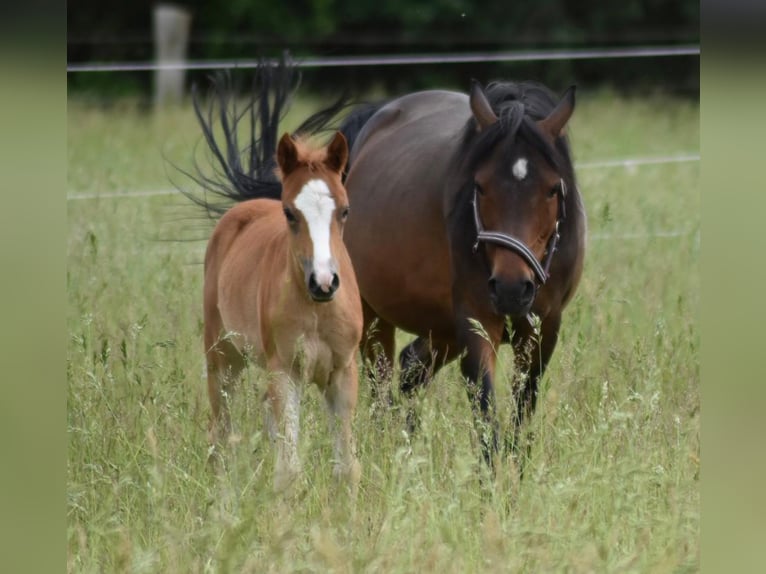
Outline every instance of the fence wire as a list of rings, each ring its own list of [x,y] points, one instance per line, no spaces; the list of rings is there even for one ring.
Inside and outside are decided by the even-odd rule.
[[[427,54],[320,57],[295,58],[294,64],[301,68],[383,66],[402,65],[422,65],[491,62],[516,62],[632,58],[698,56],[700,52],[700,45],[679,45],[677,46],[645,46],[618,48],[591,48],[560,50],[505,51],[499,52],[478,52],[458,54]],[[261,60],[248,59],[238,60],[225,59],[218,60],[171,62],[163,63],[155,62],[73,63],[67,65],[67,73],[75,73],[133,72],[165,70],[198,70],[251,69],[263,64]],[[277,65],[278,59],[264,60],[272,65]]]

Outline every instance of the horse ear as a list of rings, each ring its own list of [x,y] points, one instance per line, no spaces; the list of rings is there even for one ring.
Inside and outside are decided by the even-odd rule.
[[[488,101],[483,89],[478,81],[472,79],[469,101],[472,112],[479,126],[479,130],[483,130],[498,121],[497,117]]]
[[[538,122],[538,125],[546,132],[553,136],[553,139],[566,135],[566,125],[574,110],[575,104],[575,94],[576,86],[572,85],[566,91],[559,102],[551,113],[544,119]]]
[[[298,158],[298,151],[292,137],[286,131],[281,138],[278,144],[277,153],[277,162],[283,177],[286,177],[296,169],[299,163]]]
[[[333,139],[327,148],[327,153],[325,161],[325,165],[334,172],[342,173],[347,163],[349,153],[347,141],[343,134],[339,131],[337,131]]]

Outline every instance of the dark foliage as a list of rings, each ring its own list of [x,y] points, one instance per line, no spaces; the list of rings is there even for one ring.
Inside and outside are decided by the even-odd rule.
[[[394,0],[382,3],[365,0],[309,0],[305,2],[260,2],[253,0],[230,0],[224,3],[201,0],[179,1],[193,11],[191,59],[270,57],[288,48],[295,56],[482,51],[699,43],[699,3],[695,0],[634,0],[627,2],[606,2],[599,0],[521,0],[511,3],[499,0]],[[305,79],[311,88],[337,93],[338,84],[360,90],[377,84],[397,92],[438,84],[465,88],[471,76],[486,80],[493,77],[534,78],[557,88],[575,82],[585,86],[603,82],[625,88],[661,86],[672,91],[697,91],[699,84],[699,57],[680,57],[663,59],[538,62],[525,63],[319,69],[306,72]],[[105,3],[92,0],[74,0],[68,4],[68,61],[144,61],[152,59],[151,2]],[[129,81],[124,74],[114,80],[147,91],[151,83],[151,74],[137,73]],[[69,76],[72,88],[92,86],[103,80],[85,74]],[[201,75],[191,74],[192,81]]]

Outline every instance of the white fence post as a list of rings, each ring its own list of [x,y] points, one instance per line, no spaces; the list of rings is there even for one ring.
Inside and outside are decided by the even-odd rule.
[[[186,9],[176,5],[168,4],[156,4],[153,11],[153,22],[156,62],[161,65],[172,64],[183,64],[186,59],[189,34],[191,22],[191,13]],[[176,104],[181,102],[184,92],[185,70],[180,65],[178,69],[156,69],[155,74],[154,96],[155,106],[159,107],[169,103]]]

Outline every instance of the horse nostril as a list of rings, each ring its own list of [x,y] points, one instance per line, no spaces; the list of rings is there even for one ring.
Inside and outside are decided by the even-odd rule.
[[[316,281],[316,277],[314,273],[312,272],[309,277],[308,287],[310,291],[314,292],[318,289],[318,285]]]
[[[340,283],[338,274],[334,273],[332,278],[331,287],[333,291],[338,289]]]
[[[524,280],[521,287],[521,294],[520,301],[526,302],[530,301],[534,298],[535,294],[535,286],[532,280]]]

